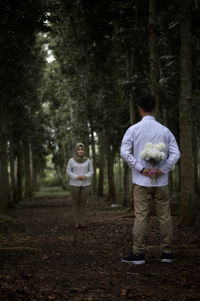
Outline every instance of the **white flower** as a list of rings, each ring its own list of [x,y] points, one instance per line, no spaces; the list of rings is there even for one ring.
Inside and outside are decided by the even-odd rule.
[[[165,153],[163,151],[166,147],[165,143],[161,143],[163,142],[156,144],[148,143],[147,142],[143,151],[142,151],[140,155],[142,159],[144,159],[146,161],[150,161],[155,164],[157,162],[159,162],[164,159],[165,155]]]
[[[166,147],[165,143],[161,143],[163,142],[156,144],[153,146],[160,151],[164,150]]]

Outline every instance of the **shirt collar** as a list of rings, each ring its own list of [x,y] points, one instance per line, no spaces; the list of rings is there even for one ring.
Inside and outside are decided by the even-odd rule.
[[[148,116],[145,116],[141,119],[144,120],[155,120],[155,117],[151,115],[146,115]]]

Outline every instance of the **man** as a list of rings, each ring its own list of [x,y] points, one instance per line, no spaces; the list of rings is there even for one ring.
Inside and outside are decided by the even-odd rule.
[[[150,206],[150,202],[153,197],[155,204],[156,212],[160,223],[161,245],[161,249],[162,253],[161,258],[161,262],[169,262],[176,261],[171,249],[172,235],[172,227],[170,211],[170,206],[168,184],[168,174],[180,157],[179,149],[175,138],[168,128],[164,126],[155,120],[155,99],[153,95],[143,97],[139,102],[138,109],[143,120],[128,128],[123,138],[121,148],[121,155],[122,157],[132,169],[132,181],[134,184],[134,201],[135,217],[133,229],[133,249],[129,255],[120,261],[136,264],[141,264],[145,263],[145,246],[144,237],[146,229]],[[163,157],[157,165],[152,167],[150,163],[144,160],[141,155],[147,143],[151,143],[153,145],[164,145],[165,147]]]

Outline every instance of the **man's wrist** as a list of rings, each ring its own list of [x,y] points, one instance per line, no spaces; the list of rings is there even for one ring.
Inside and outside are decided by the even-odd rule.
[[[145,168],[141,168],[143,169],[139,172],[142,174]]]

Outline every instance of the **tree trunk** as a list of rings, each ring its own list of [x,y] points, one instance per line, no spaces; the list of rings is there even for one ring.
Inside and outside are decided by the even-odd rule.
[[[199,191],[200,183],[200,173],[199,175],[200,167],[200,142],[199,123],[199,118],[198,114],[194,120],[193,118],[193,145],[194,163],[194,187],[195,191],[200,198],[200,189]],[[194,106],[193,104],[192,116],[195,116],[195,111],[198,105],[199,100],[196,96],[194,100],[193,98]]]
[[[131,178],[130,189],[129,188],[129,176],[128,178],[129,172],[128,165],[126,164],[124,164],[124,186],[123,205],[126,206],[127,206],[128,200],[128,194],[129,196],[130,203],[129,205],[129,209],[132,210],[134,206],[134,196],[133,189],[134,185],[132,184],[132,180]],[[135,56],[133,52],[127,51],[127,58],[126,71],[127,81],[129,81],[131,77],[134,72],[133,69]],[[133,92],[129,97],[129,107],[130,121],[130,125],[133,125],[135,122],[136,124],[136,112],[134,102],[134,97]],[[134,19],[137,19],[137,16],[135,16],[136,18]]]
[[[0,212],[3,213],[8,209],[9,199],[8,169],[7,145],[8,144],[7,131],[8,130],[7,125],[7,114],[5,106],[3,102],[1,102],[0,119],[0,149],[1,153],[0,156]]]
[[[108,130],[106,127],[105,131],[106,151],[107,158],[107,162],[108,180],[108,185],[109,191],[108,196],[108,200],[114,203],[116,202],[115,191],[114,173],[113,170],[113,160],[111,148],[110,139],[110,135]]]
[[[93,163],[94,173],[92,179],[93,190],[93,194],[96,195],[97,184],[96,169],[96,157],[95,146],[94,131],[93,127],[92,120],[90,120],[91,132],[91,137],[92,149],[92,153]]]
[[[60,173],[59,166],[58,165],[54,163],[54,165],[57,177],[58,180],[60,185],[63,189],[64,190],[66,190],[67,189],[63,181],[63,177],[61,171]]]
[[[36,166],[34,165],[32,178],[33,184],[33,191],[39,191],[38,175],[38,170]]]
[[[155,0],[149,0],[149,45],[150,65],[150,83],[151,93],[155,96],[157,104],[158,109],[159,107],[159,96],[160,92],[159,90],[160,70],[159,54],[158,47],[158,43],[156,19],[156,15]]]
[[[123,184],[123,206],[126,207],[128,203],[128,199],[129,185],[129,179],[128,174],[129,168],[126,162],[123,162],[124,169]],[[133,200],[133,199],[132,197],[132,201],[130,201],[130,203],[134,203],[132,202]]]
[[[14,147],[14,145],[12,135],[10,135],[10,143],[9,147],[10,167],[11,186],[11,190],[13,203],[18,203],[17,192],[17,184],[16,179],[15,164]]]
[[[103,197],[104,191],[104,155],[105,151],[103,142],[101,138],[102,138],[102,136],[100,133],[99,138],[99,171],[98,188],[98,195],[99,197]]]
[[[126,72],[127,82],[130,82],[131,80],[131,78],[134,73],[133,67],[134,65],[134,53],[128,48],[127,47],[126,64]],[[134,96],[132,92],[129,96],[129,108],[130,120],[130,124],[133,125],[135,123],[136,119],[136,115],[134,103]]]
[[[118,154],[118,176],[119,174],[118,179],[118,186],[119,184],[118,188],[118,191],[121,196],[122,190],[122,173],[121,160],[120,151]]]
[[[191,22],[191,4],[190,0],[183,0],[181,3],[181,80],[180,109],[180,138],[181,160],[181,194],[182,200],[181,221],[180,219],[181,224],[187,225],[189,226],[194,225],[195,221],[194,198],[194,161],[192,147],[192,120],[191,116],[192,102],[192,51]]]
[[[31,166],[30,148],[30,144],[27,142],[25,142],[24,147],[24,158],[25,176],[25,198],[29,198],[32,197],[32,183]]]
[[[17,154],[17,202],[21,201],[22,199],[22,168],[23,170],[22,165],[22,152],[21,141],[18,141]]]
[[[136,123],[136,113],[135,108],[133,102],[133,98],[131,102],[129,102],[129,110],[131,111],[130,118],[130,123],[132,124]],[[132,182],[132,181],[131,179],[130,194],[130,209],[131,211],[134,207],[134,186]],[[127,174],[128,176],[128,172],[127,170]]]

